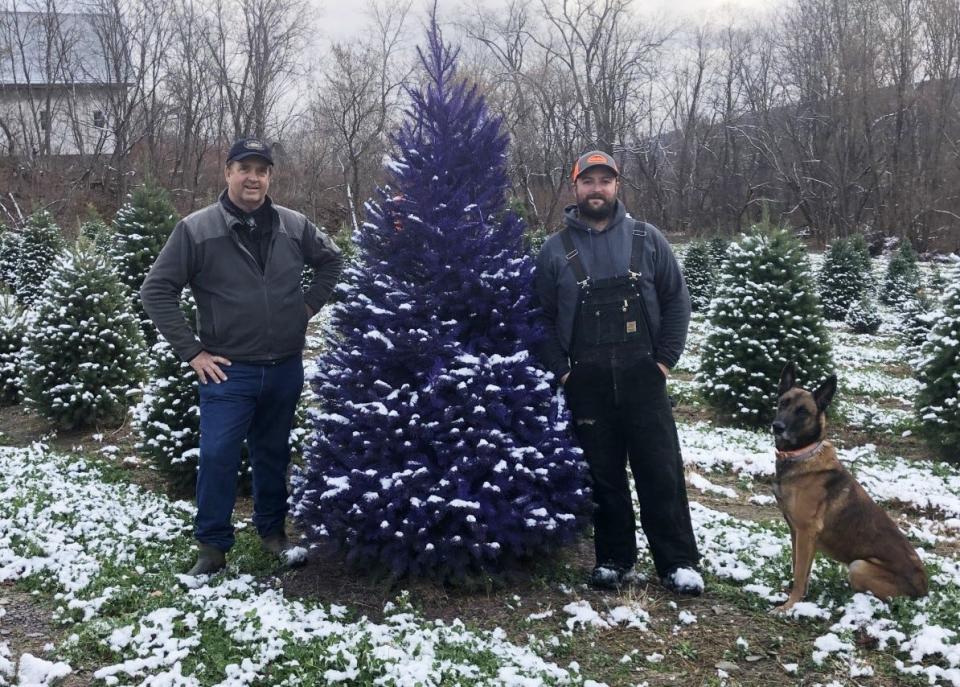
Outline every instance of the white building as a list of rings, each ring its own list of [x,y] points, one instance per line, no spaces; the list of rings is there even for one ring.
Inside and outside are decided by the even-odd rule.
[[[127,85],[111,80],[110,63],[104,45],[101,17],[91,14],[20,12],[0,12],[0,157],[13,156],[32,159],[38,156],[109,154],[113,153],[113,139],[110,128],[111,103],[122,97]]]

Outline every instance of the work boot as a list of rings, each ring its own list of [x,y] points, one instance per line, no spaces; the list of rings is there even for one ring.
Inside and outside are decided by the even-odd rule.
[[[185,574],[192,576],[211,574],[225,568],[225,553],[217,548],[200,542],[199,547],[198,557],[195,565]]]
[[[618,590],[641,583],[643,579],[636,571],[633,566],[626,567],[608,562],[595,567],[590,577],[590,586],[597,589],[606,590]]]
[[[281,558],[288,567],[297,567],[306,563],[307,552],[303,547],[297,546],[291,543],[283,529],[272,534],[261,537],[261,545],[264,550]]]
[[[699,572],[692,568],[688,567],[678,567],[661,578],[661,584],[668,590],[678,595],[685,596],[700,596],[704,590],[704,582],[702,577]]]
[[[291,544],[283,529],[276,532],[261,537],[261,545],[264,550],[275,555],[281,556],[283,553],[291,548]]]

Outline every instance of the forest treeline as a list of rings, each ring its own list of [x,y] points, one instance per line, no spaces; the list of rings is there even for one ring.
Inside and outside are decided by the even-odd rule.
[[[919,250],[960,248],[960,4],[953,0],[790,0],[761,14],[685,24],[641,13],[641,4],[630,0],[506,0],[495,5],[469,0],[442,8],[445,39],[460,46],[460,68],[486,95],[511,137],[509,168],[513,206],[536,228],[555,228],[569,196],[568,173],[576,154],[595,146],[612,151],[622,164],[623,196],[633,211],[665,229],[695,235],[737,233],[766,213],[803,231],[819,244],[854,233],[909,238]],[[365,200],[374,195],[391,149],[390,137],[407,103],[405,86],[421,82],[415,50],[425,8],[406,2],[372,1],[357,35],[341,35],[306,0],[86,0],[70,8],[53,0],[6,0],[0,21],[0,157],[0,219],[11,221],[13,201],[61,215],[80,212],[87,202],[111,211],[147,175],[170,189],[183,213],[208,201],[221,189],[223,152],[234,137],[251,133],[277,143],[280,159],[277,197],[335,229],[363,222]],[[50,147],[52,113],[67,113],[72,144],[85,154],[63,156]],[[89,123],[92,99],[100,116],[97,128]],[[41,87],[41,82],[84,85],[71,88]]]

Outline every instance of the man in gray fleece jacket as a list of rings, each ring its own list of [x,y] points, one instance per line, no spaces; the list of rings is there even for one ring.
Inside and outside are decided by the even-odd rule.
[[[699,555],[692,529],[677,433],[665,380],[684,348],[691,311],[688,291],[668,242],[654,226],[630,219],[618,198],[619,172],[614,158],[600,150],[581,155],[572,173],[576,203],[566,209],[566,226],[547,240],[538,256],[535,278],[536,297],[544,312],[547,334],[538,354],[562,385],[574,422],[574,429],[592,473],[596,564],[590,583],[599,588],[617,588],[638,578],[633,568],[637,557],[634,513],[626,469],[629,462],[639,499],[641,523],[662,585],[679,594],[701,594],[704,584],[697,570]]]
[[[335,244],[301,214],[272,203],[267,193],[272,176],[273,159],[269,146],[257,139],[240,139],[230,148],[225,169],[226,189],[217,202],[190,215],[177,224],[141,287],[142,304],[159,331],[184,361],[188,361],[200,380],[200,452],[194,534],[199,543],[199,556],[189,575],[209,574],[225,566],[225,553],[234,545],[234,529],[231,523],[242,444],[246,441],[253,474],[254,522],[265,549],[280,556],[292,550],[284,530],[287,507],[286,473],[290,457],[289,436],[303,384],[302,354],[307,323],[330,298],[342,268],[342,254]],[[183,288],[189,284],[196,302],[198,335],[194,335],[178,305]],[[305,293],[300,284],[305,263],[314,269],[313,282]]]

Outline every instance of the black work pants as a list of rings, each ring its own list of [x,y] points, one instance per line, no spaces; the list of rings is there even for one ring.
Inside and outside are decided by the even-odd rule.
[[[608,361],[597,363],[577,362],[565,385],[565,394],[573,416],[575,432],[590,467],[593,485],[596,563],[630,567],[636,562],[635,518],[626,470],[628,460],[638,495],[641,525],[646,536],[658,575],[663,576],[678,567],[695,567],[700,559],[692,528],[678,437],[663,374],[648,354],[627,364]]]

